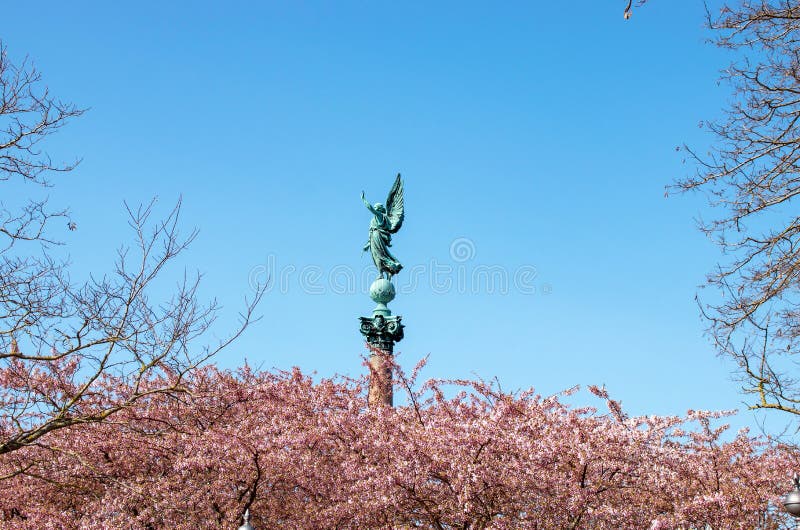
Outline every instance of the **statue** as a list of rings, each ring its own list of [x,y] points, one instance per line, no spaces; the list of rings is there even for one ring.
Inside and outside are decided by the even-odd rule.
[[[401,263],[387,250],[391,245],[391,236],[401,228],[404,218],[403,184],[399,173],[390,191],[385,206],[380,203],[372,204],[367,201],[362,191],[361,197],[368,210],[373,214],[369,230],[369,240],[362,250],[369,250],[378,272],[378,277],[372,283],[369,289],[370,298],[377,304],[370,317],[360,317],[360,331],[372,350],[369,360],[371,374],[368,397],[368,403],[372,406],[379,404],[393,406],[392,367],[385,356],[392,357],[395,343],[403,339],[404,328],[401,315],[393,315],[387,304],[395,298],[396,292],[391,278],[402,269]]]
[[[399,173],[387,197],[385,206],[380,203],[370,204],[366,199],[363,190],[361,197],[366,206],[374,216],[370,223],[369,234],[369,240],[363,250],[369,250],[378,272],[378,279],[384,278],[391,281],[392,276],[396,274],[402,269],[402,264],[387,250],[391,245],[391,234],[395,233],[401,228],[404,218],[403,184]]]

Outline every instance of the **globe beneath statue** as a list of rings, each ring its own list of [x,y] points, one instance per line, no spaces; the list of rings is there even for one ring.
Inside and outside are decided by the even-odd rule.
[[[396,293],[394,285],[388,279],[382,278],[378,278],[371,284],[369,293],[372,300],[378,304],[373,313],[376,315],[380,314],[386,316],[392,314],[386,305],[395,298]]]
[[[370,285],[370,298],[377,303],[387,304],[395,298],[396,294],[395,288],[391,281],[384,278],[378,278]]]

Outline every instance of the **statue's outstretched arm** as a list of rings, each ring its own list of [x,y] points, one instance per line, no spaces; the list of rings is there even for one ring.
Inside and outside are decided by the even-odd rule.
[[[377,213],[370,202],[366,200],[365,195],[365,194],[362,190],[361,198],[365,205],[373,215],[377,215]]]

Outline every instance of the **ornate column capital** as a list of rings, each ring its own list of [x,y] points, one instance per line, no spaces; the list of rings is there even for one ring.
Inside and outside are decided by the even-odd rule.
[[[392,316],[386,316],[378,314],[371,317],[360,317],[360,332],[366,339],[367,343],[374,347],[389,353],[393,352],[394,343],[399,342],[404,337],[404,326],[401,322],[402,317],[398,315]]]

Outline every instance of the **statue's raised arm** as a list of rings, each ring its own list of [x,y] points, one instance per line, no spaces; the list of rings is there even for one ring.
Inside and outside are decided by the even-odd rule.
[[[365,194],[362,190],[361,198],[368,210],[374,215],[378,215],[378,213],[374,208],[372,204],[368,201],[367,200],[365,196]]]

